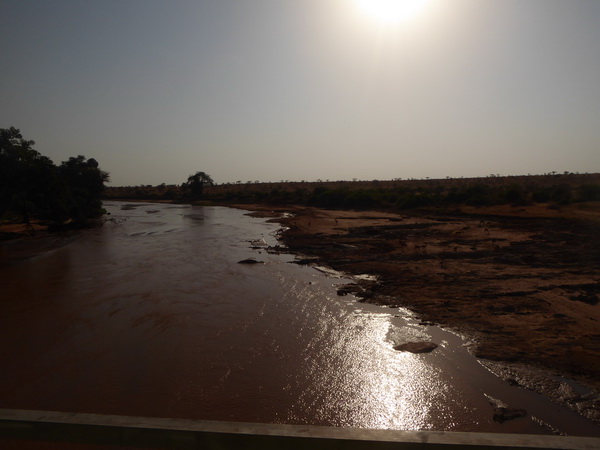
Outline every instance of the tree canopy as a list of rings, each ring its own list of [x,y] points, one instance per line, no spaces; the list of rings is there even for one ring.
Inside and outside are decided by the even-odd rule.
[[[189,176],[186,183],[183,183],[182,187],[185,193],[190,197],[195,200],[202,198],[204,191],[204,186],[210,186],[214,185],[214,182],[210,176],[204,172],[201,171]]]
[[[55,165],[52,160],[33,149],[34,141],[24,139],[18,129],[11,127],[7,129],[0,129],[0,219],[9,216],[13,220],[28,222],[32,219],[38,219],[56,223],[68,221],[79,223],[99,216],[103,213],[100,196],[109,177],[108,173],[100,170],[97,160],[80,155],[70,158],[59,166]]]

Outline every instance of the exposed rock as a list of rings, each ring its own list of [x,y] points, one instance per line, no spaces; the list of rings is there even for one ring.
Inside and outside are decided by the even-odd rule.
[[[342,286],[337,289],[337,295],[340,296],[344,296],[349,294],[353,294],[357,295],[363,291],[362,287],[355,283],[350,283],[352,284],[347,284]]]
[[[428,353],[432,351],[438,347],[438,345],[434,343],[430,342],[408,342],[394,347],[395,350],[403,351],[407,351],[413,353]]]
[[[516,409],[503,407],[494,408],[493,420],[497,422],[502,423],[505,421],[514,419],[526,416],[527,414],[526,410],[522,409]]]
[[[140,204],[125,204],[120,207],[121,210],[132,210],[142,205]]]
[[[258,239],[257,239],[249,241],[251,245],[251,248],[263,248],[268,246],[267,242],[262,238]]]
[[[494,413],[493,420],[499,423],[502,423],[506,421],[526,416],[527,414],[526,410],[522,409],[511,408],[506,404],[500,400],[485,394],[493,408]]]
[[[290,262],[292,263],[300,265],[307,265],[314,264],[317,260],[313,258],[305,258],[303,259],[297,259]]]
[[[284,246],[278,245],[274,245],[276,246],[270,246],[266,247],[266,251],[268,252],[266,253],[279,255],[279,254],[287,252],[287,248]]]
[[[245,259],[238,262],[238,264],[262,264],[265,262],[261,261],[258,261],[252,258],[247,258],[249,259]]]
[[[282,225],[287,227],[281,236],[291,252],[343,273],[348,277],[366,273],[377,277],[380,285],[366,289],[368,295],[354,294],[362,301],[378,304],[392,296],[396,306],[408,308],[427,321],[453,328],[478,343],[472,350],[478,356],[497,361],[517,361],[551,369],[600,389],[600,336],[597,331],[600,320],[600,292],[597,267],[600,238],[596,224],[600,218],[600,211],[595,207],[584,211],[569,206],[559,213],[548,210],[547,205],[530,205],[523,212],[510,206],[478,207],[466,206],[413,211],[395,223],[358,212],[294,208],[295,217],[282,220]],[[536,255],[530,264],[524,264],[521,256]],[[339,285],[340,296],[353,294]],[[532,332],[535,333],[535,352],[531,347]],[[426,252],[416,250],[427,243]]]
[[[593,421],[600,423],[600,392],[579,386],[581,392],[577,392],[566,382],[551,375],[547,371],[520,364],[512,364],[481,360],[481,364],[497,376],[501,378],[511,385],[517,385],[536,392],[549,398],[556,403],[567,406]],[[508,406],[504,404],[495,404],[490,400],[494,407]]]

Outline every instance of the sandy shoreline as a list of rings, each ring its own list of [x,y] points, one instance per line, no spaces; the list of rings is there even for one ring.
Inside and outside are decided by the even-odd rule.
[[[364,301],[383,305],[407,307],[419,315],[422,320],[453,329],[471,338],[474,344],[471,350],[478,357],[490,361],[488,368],[507,380],[541,392],[582,411],[588,417],[600,422],[600,400],[597,395],[584,398],[548,377],[548,372],[574,379],[595,390],[600,389],[600,231],[600,203],[590,203],[556,209],[547,206],[476,208],[442,212],[414,212],[399,214],[369,211],[346,211],[296,207],[276,207],[261,205],[238,205],[266,218],[290,211],[294,216],[275,220],[290,228],[281,236],[290,251],[305,259],[350,274],[368,274],[377,276],[377,282],[360,282],[360,286],[351,287]]]

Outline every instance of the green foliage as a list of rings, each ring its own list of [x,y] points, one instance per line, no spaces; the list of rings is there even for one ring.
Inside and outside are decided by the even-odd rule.
[[[77,224],[102,214],[100,195],[108,178],[108,174],[100,170],[95,159],[87,159],[81,155],[64,162],[58,167],[48,158],[33,149],[34,141],[25,140],[18,129],[12,127],[8,129],[0,129],[0,217],[10,216],[28,222],[33,219],[39,219],[55,223],[60,223],[70,220]]]

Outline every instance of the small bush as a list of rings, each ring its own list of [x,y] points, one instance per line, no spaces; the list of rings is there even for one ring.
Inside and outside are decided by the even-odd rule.
[[[585,185],[580,186],[577,192],[577,201],[585,202],[588,201],[600,201],[600,185],[585,184]]]

